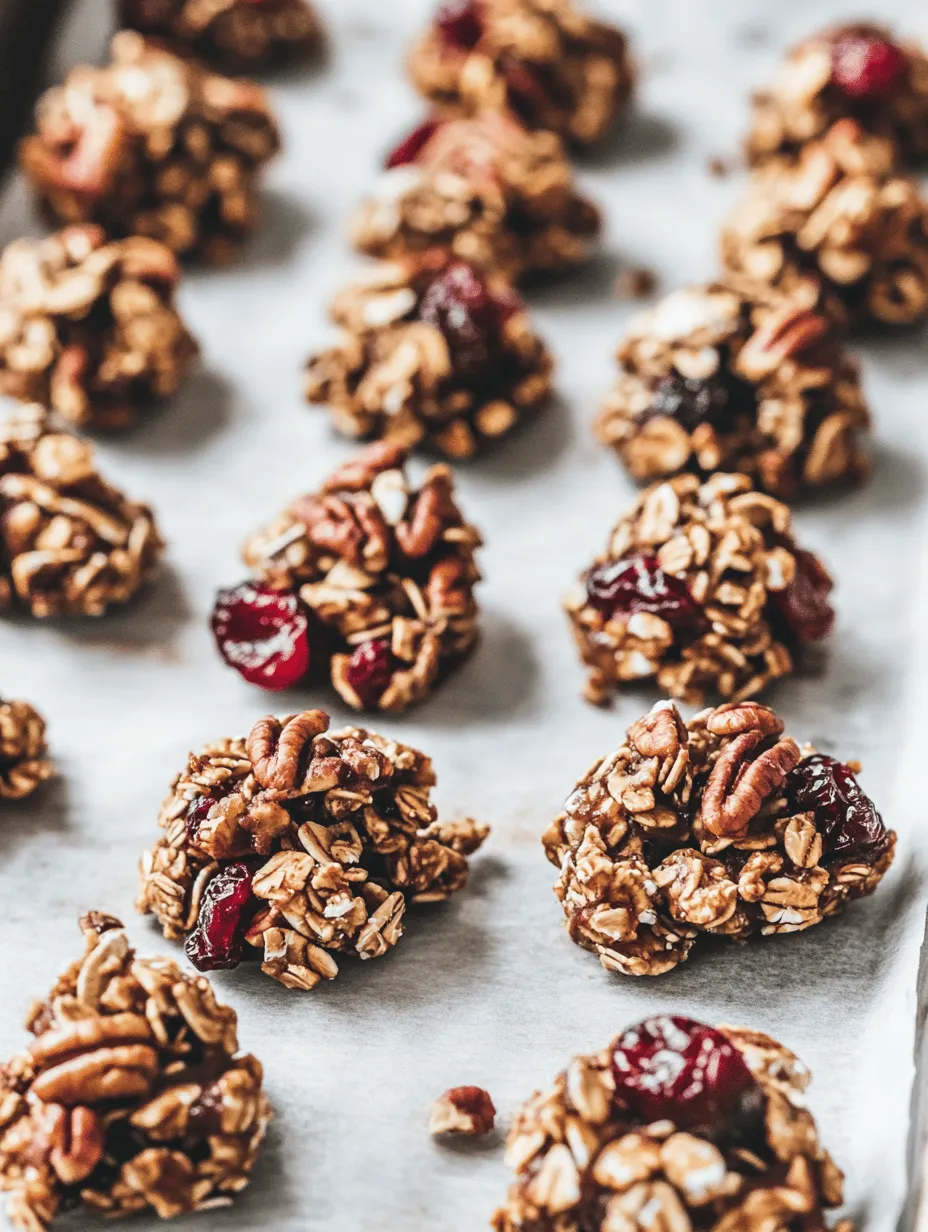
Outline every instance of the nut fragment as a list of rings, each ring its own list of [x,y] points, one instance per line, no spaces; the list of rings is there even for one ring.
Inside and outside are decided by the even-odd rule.
[[[466,885],[469,855],[486,837],[487,829],[470,820],[441,824],[430,798],[435,779],[430,760],[416,750],[357,727],[329,733],[327,715],[316,710],[282,720],[260,719],[247,740],[225,739],[190,757],[158,819],[163,833],[141,862],[139,911],[154,913],[169,939],[187,938],[186,954],[200,970],[237,966],[248,946],[264,952],[263,970],[288,988],[310,989],[338,975],[337,954],[352,954],[363,959],[382,957],[401,939],[406,906],[442,901]],[[280,825],[258,845],[253,818],[272,806]]]
[[[151,1209],[165,1218],[226,1203],[247,1184],[272,1113],[262,1090],[262,1068],[253,1056],[238,1052],[235,1011],[218,1004],[206,979],[185,974],[169,959],[137,959],[117,919],[94,912],[82,918],[86,954],[59,978],[47,1002],[34,1007],[27,1025],[35,1037],[27,1049],[4,1066],[0,1075],[0,1188],[8,1193],[10,1221],[25,1232],[42,1232],[59,1212],[79,1202],[91,1212],[115,1217]]]
[[[445,23],[440,17],[412,49],[408,66],[415,86],[444,111],[473,113],[510,108],[532,128],[553,131],[579,144],[592,144],[606,135],[629,100],[634,86],[634,73],[624,33],[581,12],[570,0],[494,0],[493,5],[459,4],[462,15]]]
[[[181,58],[129,29],[114,36],[110,64],[101,68],[80,66],[72,70],[64,84],[47,91],[38,104],[36,132],[21,143],[21,166],[47,214],[63,223],[99,223],[110,236],[149,236],[178,254],[220,264],[234,258],[244,238],[254,230],[259,216],[258,185],[261,168],[279,148],[279,135],[266,93],[253,82],[235,81],[209,72],[190,57]]]
[[[853,900],[873,892],[892,862],[895,840],[849,768],[781,736],[783,722],[760,702],[744,702],[702,711],[685,725],[676,708],[663,703],[631,726],[620,749],[596,763],[579,782],[542,839],[547,856],[560,872],[554,891],[562,904],[571,939],[598,955],[606,968],[634,975],[660,975],[687,958],[700,933],[712,933],[742,941],[803,930],[823,921]]]
[[[496,1109],[489,1094],[478,1086],[460,1086],[448,1090],[432,1104],[429,1115],[429,1133],[434,1136],[453,1135],[481,1136],[492,1132],[495,1122]]]

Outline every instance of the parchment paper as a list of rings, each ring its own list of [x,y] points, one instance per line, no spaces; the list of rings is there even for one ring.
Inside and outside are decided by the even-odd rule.
[[[633,495],[616,462],[592,441],[589,424],[613,374],[612,353],[634,308],[610,295],[621,263],[654,266],[666,288],[713,274],[715,229],[741,186],[706,173],[710,156],[733,153],[747,120],[747,91],[767,78],[783,46],[819,24],[846,16],[844,0],[613,1],[603,11],[629,25],[645,70],[640,106],[608,149],[582,160],[579,176],[609,215],[605,254],[585,272],[533,291],[531,305],[560,362],[559,401],[489,458],[459,468],[463,506],[486,532],[483,637],[478,654],[429,705],[380,727],[429,751],[438,767],[442,810],[486,818],[495,832],[466,892],[450,905],[412,915],[403,944],[383,962],[344,965],[340,978],[310,995],[290,994],[251,968],[217,975],[215,984],[240,1013],[241,1041],[266,1061],[268,1089],[279,1114],[252,1186],[233,1209],[200,1217],[200,1229],[466,1232],[483,1226],[508,1182],[498,1140],[480,1148],[437,1148],[424,1131],[429,1102],[449,1085],[476,1082],[491,1090],[503,1123],[536,1086],[549,1083],[573,1052],[597,1049],[628,1023],[658,1009],[756,1026],[783,1038],[813,1069],[810,1099],[824,1140],[847,1172],[849,1208],[868,1230],[892,1229],[905,1202],[918,960],[925,910],[925,553],[928,362],[925,333],[894,333],[860,345],[876,426],[876,471],[870,486],[799,510],[799,533],[835,570],[840,623],[820,675],[786,683],[770,695],[796,737],[866,765],[863,781],[900,835],[898,863],[876,896],[825,927],[745,948],[701,946],[689,964],[653,982],[611,976],[566,938],[538,837],[579,776],[658,695],[641,688],[602,713],[580,701],[581,674],[558,601]],[[266,226],[237,269],[189,274],[181,302],[204,347],[203,369],[181,396],[129,435],[99,444],[106,474],[155,506],[170,546],[168,569],[132,609],[97,622],[0,624],[1,689],[43,709],[62,777],[33,802],[5,812],[0,833],[0,886],[5,956],[0,1003],[0,1053],[19,1046],[23,1011],[79,949],[75,915],[92,906],[122,914],[143,949],[173,948],[133,912],[136,859],[153,836],[158,806],[187,752],[211,738],[246,732],[258,715],[323,702],[340,722],[351,718],[334,695],[263,696],[219,663],[206,627],[214,589],[241,578],[240,540],[350,453],[320,412],[301,403],[300,370],[307,351],[328,337],[323,307],[352,266],[343,225],[387,148],[421,112],[401,72],[402,50],[427,17],[431,0],[319,0],[333,37],[329,62],[316,72],[294,71],[272,83],[287,146],[269,177]],[[58,67],[102,55],[110,4],[85,0],[64,35]],[[0,210],[0,241],[37,228],[16,182]],[[873,12],[928,37],[928,18],[905,0],[880,0]]]

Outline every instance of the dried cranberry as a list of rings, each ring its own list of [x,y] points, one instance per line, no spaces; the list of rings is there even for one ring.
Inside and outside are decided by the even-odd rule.
[[[721,372],[706,378],[687,378],[673,372],[661,381],[643,418],[662,416],[673,418],[689,432],[706,422],[721,432],[732,432],[739,417],[756,415],[756,401],[753,386],[733,375]]]
[[[445,44],[463,50],[471,50],[479,41],[483,32],[483,24],[478,0],[446,0],[438,8],[434,23]]]
[[[385,168],[390,169],[415,163],[421,153],[433,137],[444,125],[444,121],[435,118],[431,118],[424,121],[409,133],[402,141],[398,143],[385,159]]]
[[[906,58],[900,47],[873,34],[852,33],[838,40],[832,50],[832,82],[846,97],[867,101],[882,99],[891,93],[905,70]]]
[[[455,375],[467,379],[475,379],[486,374],[498,360],[501,353],[500,334],[506,320],[521,308],[521,301],[516,293],[508,289],[496,293],[471,266],[463,262],[452,262],[436,277],[424,292],[419,304],[418,315],[421,320],[440,330],[448,346]]]
[[[194,797],[189,806],[186,815],[186,830],[188,838],[193,839],[202,822],[206,821],[209,811],[217,799],[211,795]]]
[[[707,621],[684,581],[665,572],[654,556],[640,555],[613,562],[607,562],[593,568],[585,576],[588,602],[609,619],[644,612],[659,616],[667,622],[680,640],[697,636],[705,630]]]
[[[827,755],[816,754],[801,761],[787,777],[783,789],[791,813],[812,812],[817,830],[821,833],[826,857],[835,858],[850,856],[875,860],[885,851],[888,844],[888,833],[881,818],[872,801],[862,790],[854,774],[848,766]]]
[[[835,613],[827,598],[833,588],[832,580],[822,564],[814,554],[796,547],[792,542],[784,541],[784,545],[793,553],[796,563],[796,571],[792,582],[783,590],[770,592],[772,602],[787,628],[790,637],[802,643],[822,640],[831,633],[835,622]]]
[[[657,1015],[624,1032],[614,1043],[612,1065],[617,1101],[645,1123],[669,1119],[680,1129],[698,1129],[705,1137],[728,1141],[754,1136],[764,1105],[763,1093],[737,1048],[721,1032],[682,1016]]]
[[[249,581],[218,593],[212,616],[211,627],[220,653],[227,664],[236,669],[247,682],[272,690],[287,689],[306,675],[310,664],[310,649],[307,613],[295,592],[277,590],[263,583]]]
[[[200,971],[235,968],[242,961],[245,933],[257,902],[252,891],[254,868],[244,861],[236,861],[225,865],[207,884],[203,892],[196,925],[185,941],[185,951],[192,964]]]
[[[396,660],[392,652],[389,639],[373,639],[362,643],[356,647],[349,661],[346,672],[346,679],[366,708],[374,708],[389,685],[396,665]]]

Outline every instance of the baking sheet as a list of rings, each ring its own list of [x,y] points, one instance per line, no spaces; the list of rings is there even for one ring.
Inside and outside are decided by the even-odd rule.
[[[714,232],[741,184],[708,175],[707,159],[733,152],[746,122],[748,89],[767,78],[783,46],[817,25],[846,16],[844,1],[616,0],[600,8],[629,27],[645,69],[640,106],[608,148],[581,160],[578,175],[610,220],[603,255],[583,273],[535,290],[530,303],[560,362],[559,396],[550,409],[487,459],[458,468],[463,507],[485,532],[482,643],[474,659],[424,708],[378,725],[434,756],[443,812],[474,814],[495,827],[468,891],[451,904],[412,916],[403,944],[383,962],[344,965],[338,981],[306,996],[287,992],[251,968],[215,976],[220,994],[239,1010],[242,1043],[263,1058],[277,1117],[253,1184],[234,1208],[200,1216],[199,1229],[419,1229],[454,1232],[483,1227],[508,1182],[499,1143],[438,1148],[424,1131],[429,1102],[449,1085],[474,1082],[489,1088],[505,1122],[516,1106],[579,1051],[598,1049],[626,1024],[658,1009],[755,1026],[777,1035],[803,1057],[815,1074],[810,1099],[825,1142],[847,1172],[849,1210],[870,1230],[894,1228],[907,1197],[906,1156],[919,1154],[920,1130],[909,1141],[918,961],[925,911],[925,552],[928,362],[925,332],[882,336],[859,346],[876,421],[876,476],[865,490],[804,506],[796,515],[802,541],[820,551],[838,578],[839,627],[820,675],[784,683],[770,695],[796,737],[866,765],[863,781],[901,837],[896,865],[875,898],[809,933],[743,948],[703,946],[686,966],[653,982],[611,976],[566,938],[538,838],[579,775],[657,696],[641,688],[602,713],[580,701],[581,674],[558,603],[633,493],[614,460],[593,442],[588,426],[613,374],[611,354],[635,306],[616,302],[610,288],[622,264],[653,266],[667,288],[714,272]],[[105,473],[154,505],[170,546],[166,572],[132,608],[97,622],[0,624],[0,685],[44,710],[61,777],[32,802],[5,811],[0,837],[0,885],[6,953],[0,1001],[0,1054],[20,1045],[22,1013],[80,946],[73,918],[89,906],[120,913],[143,949],[172,949],[133,909],[136,859],[153,836],[158,805],[188,750],[224,734],[245,733],[258,715],[323,702],[340,723],[351,717],[334,695],[263,696],[218,663],[206,626],[214,590],[244,574],[236,553],[242,537],[352,452],[300,398],[300,367],[308,350],[328,337],[323,306],[355,263],[343,238],[347,212],[369,186],[382,153],[421,111],[401,72],[403,48],[429,15],[431,0],[319,0],[333,38],[329,61],[316,72],[292,71],[271,83],[287,146],[269,175],[265,227],[235,270],[189,273],[182,306],[203,344],[204,365],[182,394],[131,434],[99,444]],[[78,59],[103,57],[109,3],[84,0],[62,37],[57,76]],[[17,181],[0,206],[0,242],[37,228]],[[928,37],[928,20],[904,0],[880,0],[870,11]]]

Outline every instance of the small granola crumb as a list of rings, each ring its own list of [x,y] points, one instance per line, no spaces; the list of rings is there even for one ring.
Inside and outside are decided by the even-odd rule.
[[[482,272],[441,248],[372,266],[363,280],[350,285],[335,298],[330,314],[343,333],[335,346],[311,357],[306,368],[306,398],[313,404],[328,404],[335,428],[351,438],[383,438],[406,448],[425,445],[453,459],[467,459],[505,435],[549,397],[554,359],[534,330],[523,300],[505,279]]]
[[[606,548],[565,599],[565,608],[588,675],[585,696],[592,702],[605,705],[621,685],[655,678],[663,693],[698,705],[711,695],[735,701],[756,695],[771,682],[792,672],[807,645],[826,639],[836,618],[828,597],[834,583],[818,557],[796,545],[789,507],[756,489],[746,475],[718,472],[703,483],[695,475],[681,475],[649,488],[613,529]]]
[[[570,0],[497,0],[491,5],[480,5],[477,0],[443,0],[429,29],[412,49],[408,65],[415,87],[436,106],[451,113],[473,113],[510,108],[530,128],[553,131],[579,145],[597,142],[609,132],[632,95],[635,75],[625,35],[613,26],[601,23],[577,9]]]
[[[125,604],[155,574],[164,548],[149,507],[135,503],[104,481],[97,469],[92,445],[72,433],[54,430],[49,413],[37,405],[22,407],[6,418],[0,417],[0,609],[21,608],[38,617],[69,615],[100,616],[111,606]]]
[[[772,1038],[755,1030],[722,1026],[715,1029],[679,1015],[660,1014],[631,1027],[599,1053],[576,1057],[548,1090],[535,1093],[519,1112],[507,1138],[507,1161],[516,1174],[506,1202],[490,1221],[496,1232],[562,1232],[579,1227],[624,1232],[645,1228],[684,1232],[694,1226],[733,1229],[789,1228],[798,1218],[809,1232],[826,1232],[825,1211],[842,1205],[844,1177],[822,1145],[804,1093],[811,1076],[796,1056]],[[850,1232],[849,1222],[835,1228]]]
[[[492,1132],[495,1124],[496,1109],[489,1094],[478,1086],[460,1086],[448,1090],[432,1104],[429,1116],[429,1133],[436,1137],[451,1135],[481,1136]]]
[[[257,70],[287,62],[311,52],[319,46],[323,34],[319,19],[310,0],[196,0],[120,0],[121,25],[161,39],[177,51],[190,53],[209,64],[232,71]]]
[[[80,919],[86,948],[84,957],[68,966],[45,1002],[34,1005],[26,1024],[34,1038],[25,1050],[0,1068],[0,1188],[9,1194],[7,1212],[14,1226],[26,1232],[43,1232],[59,1214],[77,1205],[98,1217],[128,1216],[150,1210],[164,1219],[229,1203],[248,1183],[272,1112],[262,1089],[262,1065],[252,1056],[238,1051],[236,1013],[218,1002],[206,977],[185,974],[169,958],[138,959],[118,919],[92,911]]]
[[[600,211],[576,190],[572,168],[560,139],[552,132],[529,132],[508,113],[492,111],[470,118],[428,119],[394,148],[372,196],[364,202],[353,222],[354,243],[361,251],[380,258],[404,257],[438,246],[447,247],[454,256],[512,282],[528,273],[562,270],[586,261],[602,227]]]
[[[62,223],[92,222],[100,224],[112,238],[139,235],[157,239],[178,255],[217,264],[232,261],[259,220],[259,180],[262,167],[279,148],[279,134],[266,91],[251,81],[230,79],[207,71],[193,59],[175,56],[155,40],[148,41],[134,30],[122,30],[113,38],[110,64],[103,67],[80,66],[72,70],[64,84],[47,91],[37,106],[37,131],[21,142],[21,167],[48,216]]]
[[[200,349],[177,310],[174,294],[181,274],[174,254],[160,242],[139,236],[108,242],[100,226],[74,224],[43,240],[18,239],[0,254],[0,393],[49,406],[72,425],[108,430],[126,427],[152,400],[176,394]]]
[[[211,624],[222,658],[248,681],[268,689],[289,688],[304,680],[329,678],[342,699],[355,709],[399,712],[426,699],[468,655],[476,642],[478,610],[473,590],[480,577],[474,557],[481,540],[478,530],[465,521],[456,504],[452,472],[444,463],[430,468],[417,488],[406,475],[406,451],[386,441],[370,445],[328,479],[317,493],[304,495],[245,543],[243,556],[254,577],[242,585],[219,593]]]
[[[631,267],[620,272],[615,284],[615,293],[616,297],[623,300],[634,301],[649,297],[657,290],[658,280],[654,271],[647,267]]]
[[[737,160],[718,156],[714,156],[709,159],[707,163],[707,169],[709,173],[713,178],[724,179],[730,176],[737,168]]]
[[[48,755],[44,720],[32,706],[23,701],[5,701],[0,697],[0,799],[21,800],[32,794],[40,784],[53,776],[54,766]]]
[[[402,938],[406,907],[443,901],[464,887],[468,874],[468,855],[481,845],[489,830],[467,819],[447,830],[430,798],[436,781],[430,759],[415,749],[357,727],[329,733],[329,715],[317,709],[277,720],[269,716],[257,721],[247,739],[223,739],[190,756],[160,814],[161,837],[141,861],[138,910],[155,915],[168,939],[186,939],[185,952],[198,970],[230,969],[263,951],[262,971],[290,989],[309,990],[338,975],[337,953],[371,960],[386,955]]]
[[[601,759],[582,777],[543,838],[546,856],[560,870],[555,892],[562,903],[571,940],[597,954],[606,969],[636,976],[663,974],[685,960],[701,934],[715,934],[739,941],[804,931],[843,909],[850,902],[873,893],[892,863],[896,839],[856,780],[856,763],[842,763],[786,736],[781,718],[758,701],[745,701],[702,711],[686,724],[675,706],[663,701],[631,726],[617,751]]]

